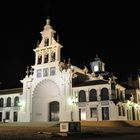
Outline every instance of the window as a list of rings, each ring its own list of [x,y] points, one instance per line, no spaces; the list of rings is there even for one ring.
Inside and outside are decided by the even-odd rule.
[[[10,118],[10,112],[6,112],[6,118],[4,119],[9,120]]]
[[[121,116],[121,106],[118,105],[118,115]]]
[[[49,76],[48,75],[48,68],[44,68],[43,71],[43,77]]]
[[[7,99],[7,107],[11,107],[11,98],[9,96]]]
[[[40,56],[42,55],[38,56],[38,64],[41,64],[42,62],[42,56]]]
[[[44,59],[44,63],[48,63],[48,54],[45,54]]]
[[[90,108],[90,117],[93,118],[97,118],[97,108],[95,106],[94,108]]]
[[[55,60],[55,53],[53,52],[51,52],[51,62],[54,62]]]
[[[44,41],[45,45],[45,46],[49,46],[49,39],[47,38],[45,38],[45,43]]]
[[[39,69],[37,71],[37,76],[38,78],[42,76],[42,71],[43,70]]]
[[[99,70],[99,69],[98,65],[95,65],[94,68],[94,72],[100,71]]]
[[[51,67],[50,70],[50,74],[51,76],[55,75],[55,69],[56,71],[55,67]]]
[[[14,106],[18,106],[19,101],[19,97],[15,97],[14,102]]]
[[[101,100],[109,100],[109,96],[108,89],[106,88],[102,88],[101,93]]]
[[[122,112],[124,117],[126,115],[125,111],[125,107],[123,105],[122,108]]]
[[[3,107],[4,103],[4,99],[2,97],[0,100],[0,107]]]
[[[86,102],[86,95],[84,90],[80,90],[79,93],[79,97],[78,100],[79,98],[79,102]]]
[[[97,93],[95,89],[91,89],[89,93],[89,101],[97,101]]]

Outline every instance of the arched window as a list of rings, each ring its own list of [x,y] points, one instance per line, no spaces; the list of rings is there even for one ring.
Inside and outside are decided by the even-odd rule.
[[[89,101],[97,101],[97,91],[95,89],[91,89],[89,93]]]
[[[42,55],[39,55],[38,58],[38,64],[41,64],[42,62]]]
[[[79,97],[78,100],[79,98],[79,102],[86,102],[86,95],[84,90],[80,90],[79,93]]]
[[[48,63],[48,54],[45,54],[44,57],[44,63]]]
[[[107,88],[102,88],[101,93],[101,100],[109,100],[109,93]]]
[[[16,96],[14,99],[14,106],[18,106],[19,101],[19,97]]]
[[[4,105],[4,99],[2,98],[0,98],[0,107],[3,107]]]
[[[51,62],[54,62],[55,60],[55,52],[51,52]]]
[[[7,107],[11,107],[11,98],[9,96],[7,99]]]
[[[49,46],[49,39],[47,38],[46,37],[44,42],[45,46]]]

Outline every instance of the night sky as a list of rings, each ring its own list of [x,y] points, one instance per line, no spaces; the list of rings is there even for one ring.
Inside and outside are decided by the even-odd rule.
[[[34,58],[35,58],[33,50],[36,46],[38,40],[41,40],[40,31],[42,31],[45,24],[47,16],[49,16],[51,20],[52,27],[56,30],[59,35],[60,39],[60,43],[64,46],[62,50],[62,60],[70,58],[73,65],[76,65],[83,69],[84,63],[89,69],[90,67],[89,63],[94,59],[97,54],[106,65],[106,70],[114,73],[115,76],[122,80],[126,78],[130,73],[138,74],[138,69],[140,69],[139,54],[138,47],[139,49],[140,42],[139,38],[134,38],[133,27],[134,23],[133,22],[131,8],[128,10],[122,6],[112,3],[111,7],[109,3],[95,3],[90,0],[85,1],[77,3],[73,0],[63,2],[62,0],[40,0],[31,3],[25,1],[11,2],[12,1],[0,3],[0,47],[1,51],[0,56],[0,73],[1,89],[10,88],[21,87],[22,85],[19,81],[25,77],[26,66],[34,65]]]

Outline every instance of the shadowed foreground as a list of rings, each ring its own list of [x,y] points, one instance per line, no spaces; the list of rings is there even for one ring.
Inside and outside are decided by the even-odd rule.
[[[135,122],[137,121],[129,123],[127,122],[114,122],[100,122],[96,123],[82,122],[81,125],[81,133],[72,133],[67,135],[69,136],[61,136],[62,133],[60,133],[59,128],[59,123],[8,123],[0,124],[0,140],[41,140],[61,140],[65,139],[70,140],[78,139],[85,140],[120,140],[124,139],[131,140],[139,140],[140,138],[140,125],[139,127],[140,122]]]

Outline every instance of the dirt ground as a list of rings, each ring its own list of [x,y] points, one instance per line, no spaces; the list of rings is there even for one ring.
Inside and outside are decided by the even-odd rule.
[[[120,126],[116,125],[116,127],[114,126],[92,125],[93,126],[82,125],[81,127],[81,131],[80,133],[76,132],[70,133],[60,133],[60,131],[59,124],[57,123],[13,123],[9,123],[5,124],[0,124],[0,140],[61,140],[65,139],[70,140],[94,140],[125,140],[123,139],[132,140],[140,140],[140,127],[139,125],[135,126],[129,125]]]

